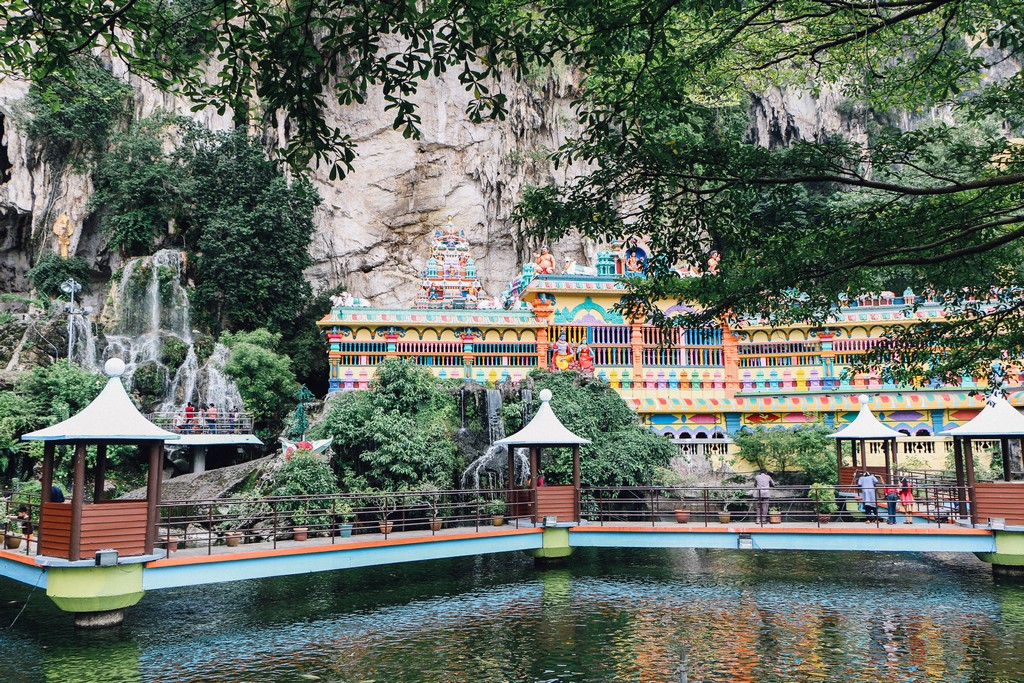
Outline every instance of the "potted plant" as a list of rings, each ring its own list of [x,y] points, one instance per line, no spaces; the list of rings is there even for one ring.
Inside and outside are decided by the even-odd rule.
[[[684,524],[688,522],[690,517],[690,510],[680,507],[678,507],[674,510],[674,514],[676,522],[680,524]]]
[[[226,547],[236,547],[240,544],[242,537],[241,531],[235,530],[224,532],[224,539]]]
[[[838,510],[834,488],[828,484],[818,483],[813,483],[808,492],[808,496],[814,503],[814,508],[817,514],[817,520],[819,524],[825,524],[829,522],[832,514]]]
[[[729,508],[730,503],[740,495],[738,491],[730,488],[719,488],[710,490],[710,497],[721,502],[721,507],[718,513],[718,518],[720,523],[725,524],[729,523],[731,519],[731,512]]]
[[[342,501],[336,506],[334,515],[338,536],[344,538],[352,537],[354,514],[351,504],[346,501]]]
[[[304,507],[300,507],[291,513],[293,540],[300,542],[308,540],[308,522],[307,511]]]
[[[504,517],[506,510],[506,502],[502,499],[497,498],[489,500],[483,507],[484,514],[492,515],[492,524],[495,526],[502,526],[504,523]]]
[[[771,506],[769,509],[769,522],[772,524],[780,524],[782,521],[782,517],[781,512],[779,508],[775,506]]]

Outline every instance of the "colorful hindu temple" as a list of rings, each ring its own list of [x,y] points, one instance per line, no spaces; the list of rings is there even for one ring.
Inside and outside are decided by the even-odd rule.
[[[595,266],[583,268],[567,258],[561,267],[551,252],[544,248],[498,298],[483,297],[466,238],[450,221],[435,232],[419,295],[408,309],[352,306],[350,298],[339,298],[331,312],[319,322],[329,340],[330,392],[366,388],[378,363],[389,357],[409,358],[440,376],[482,383],[518,382],[536,368],[586,371],[608,382],[651,428],[678,443],[683,455],[721,456],[728,452],[729,435],[744,427],[790,427],[819,422],[836,429],[853,421],[859,408],[858,394],[874,396],[871,407],[883,424],[913,438],[900,442],[904,451],[941,466],[950,439],[936,436],[944,429],[967,422],[982,409],[986,378],[965,376],[959,386],[933,386],[917,389],[885,383],[877,374],[847,375],[846,371],[891,328],[943,317],[942,306],[926,301],[910,314],[906,306],[916,302],[913,291],[862,296],[839,308],[826,328],[806,324],[774,329],[753,318],[736,327],[660,329],[646,320],[628,320],[614,308],[626,290],[626,277],[642,277],[649,250],[641,240],[628,247],[599,252]],[[683,313],[684,307],[667,301],[662,308],[667,316]],[[713,274],[719,257],[712,252],[704,269]],[[686,267],[681,276],[699,274]]]

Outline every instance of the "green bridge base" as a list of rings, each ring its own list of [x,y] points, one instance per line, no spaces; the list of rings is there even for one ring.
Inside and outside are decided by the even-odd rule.
[[[993,530],[995,539],[996,551],[992,553],[974,553],[979,559],[992,565],[993,574],[1002,577],[1024,578],[1024,531]]]
[[[75,626],[81,628],[102,628],[118,625],[123,622],[125,609],[139,602],[144,594],[142,585],[143,564],[123,564],[114,566],[72,567],[51,567],[48,572],[46,593],[61,610],[75,614]]]

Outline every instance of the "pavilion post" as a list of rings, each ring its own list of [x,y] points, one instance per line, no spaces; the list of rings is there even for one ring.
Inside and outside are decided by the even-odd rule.
[[[507,487],[510,491],[513,490],[514,484],[514,446],[510,444],[507,447]]]
[[[51,490],[53,484],[54,456],[55,446],[52,441],[45,441],[44,446],[41,485],[41,501],[44,503],[52,501]]]
[[[1002,437],[1000,440],[1000,445],[1002,457],[1003,479],[1006,482],[1011,481],[1010,462],[1010,441],[1009,437]]]
[[[581,487],[580,449],[580,444],[573,444],[573,477],[575,521],[579,521],[581,517],[580,493]]]
[[[977,510],[975,490],[975,475],[972,448],[972,438],[966,437],[964,445],[964,460],[970,516],[972,524],[977,524]]]
[[[959,502],[959,515],[966,518],[967,512],[967,499],[966,494],[962,437],[954,437],[953,443],[954,449],[954,461],[957,485],[957,499]]]
[[[73,469],[71,521],[71,527],[69,537],[69,547],[68,560],[73,561],[80,560],[81,540],[81,529],[83,514],[86,449],[85,442],[78,442],[75,446]]]
[[[882,439],[882,446],[885,464],[885,473],[886,483],[891,483],[893,474],[892,469],[890,447],[890,443],[889,439]]]
[[[837,438],[835,441],[835,448],[837,468],[837,483],[841,485],[842,484],[841,475],[843,456],[842,451],[842,440]]]
[[[149,467],[147,483],[147,522],[145,542],[145,554],[153,553],[157,538],[158,506],[162,477],[163,442],[155,441],[149,443]]]
[[[96,463],[94,471],[94,483],[93,502],[98,503],[102,501],[105,487],[105,476],[106,464],[107,444],[101,443],[97,445],[97,452]]]
[[[534,525],[539,522],[539,497],[537,489],[538,485],[538,478],[540,473],[539,468],[539,462],[540,458],[539,447],[530,445],[530,461],[531,473],[533,480],[533,512],[532,516]]]
[[[890,445],[891,450],[893,474],[894,478],[897,475],[899,467],[898,464],[898,445],[897,441],[894,436],[890,441],[891,447]]]

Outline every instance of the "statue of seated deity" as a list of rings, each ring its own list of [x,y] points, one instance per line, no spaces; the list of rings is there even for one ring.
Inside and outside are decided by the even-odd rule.
[[[551,367],[551,371],[565,371],[569,368],[575,357],[572,345],[568,342],[565,334],[561,334],[558,340],[553,346],[553,351]]]
[[[554,274],[555,270],[555,260],[553,255],[548,247],[543,246],[540,254],[536,256],[535,261],[537,274]]]
[[[592,351],[589,346],[585,342],[581,342],[578,347],[576,352],[579,371],[585,373],[593,373],[594,369],[594,363]]]

